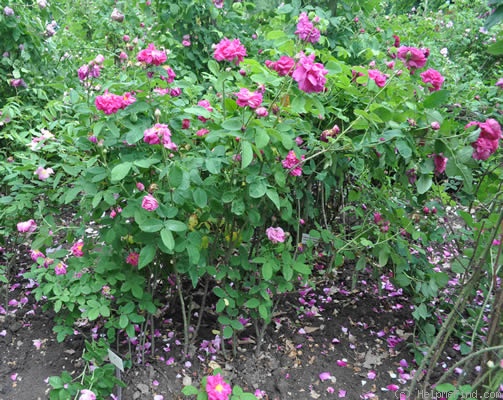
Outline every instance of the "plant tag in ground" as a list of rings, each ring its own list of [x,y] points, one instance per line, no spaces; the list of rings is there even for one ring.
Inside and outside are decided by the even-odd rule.
[[[108,354],[110,362],[117,368],[122,372],[124,372],[124,367],[123,360],[117,355],[109,348],[108,350]]]
[[[319,242],[319,238],[317,238],[313,237],[306,233],[303,233],[301,243],[303,244],[307,244],[309,241],[315,244],[316,244]]]

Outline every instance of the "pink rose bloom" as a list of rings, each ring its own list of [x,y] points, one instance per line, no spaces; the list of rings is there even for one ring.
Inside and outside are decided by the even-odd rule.
[[[270,227],[266,229],[266,233],[268,238],[273,244],[282,243],[285,241],[285,233],[281,227]]]
[[[240,107],[244,107],[248,106],[253,109],[259,107],[262,102],[262,94],[258,92],[252,92],[245,88],[241,88],[237,94],[236,92],[237,98],[237,103]]]
[[[502,88],[503,88],[503,78],[498,78],[500,79],[496,82],[495,86]]]
[[[397,57],[404,62],[407,68],[412,70],[422,68],[426,64],[429,53],[428,49],[421,49],[413,47],[402,46],[397,49]]]
[[[84,243],[81,239],[72,245],[72,246],[70,250],[73,256],[78,257],[82,257],[84,254],[82,250],[84,245]]]
[[[281,76],[292,75],[295,64],[295,60],[293,58],[286,56],[281,56],[277,61],[273,62],[269,60],[265,60],[265,65],[269,68],[278,72],[278,75]]]
[[[437,121],[433,121],[431,124],[431,128],[434,130],[439,130],[440,128],[440,123]]]
[[[319,41],[320,37],[320,31],[316,28],[315,28],[313,24],[309,19],[308,15],[304,12],[299,15],[297,27],[295,33],[301,40],[308,42],[315,43]]]
[[[209,130],[204,128],[200,129],[196,132],[196,134],[197,136],[202,137],[208,134],[209,132]]]
[[[67,266],[65,263],[61,262],[60,262],[55,266],[54,270],[56,275],[65,275],[67,272]]]
[[[48,168],[46,169],[42,167],[38,167],[35,171],[34,174],[37,175],[40,180],[45,180],[49,178],[54,172],[52,168]]]
[[[80,395],[81,394],[78,400],[96,400],[96,395],[91,391],[87,389],[84,389],[80,391]]]
[[[152,211],[156,210],[159,206],[158,201],[151,194],[147,194],[142,200],[141,207],[147,211]]]
[[[39,250],[30,250],[30,258],[35,262],[37,262],[38,258],[45,258],[45,255]]]
[[[211,106],[210,102],[207,100],[201,100],[198,102],[198,106],[200,106],[204,108],[210,112],[213,112],[213,108]],[[208,119],[201,116],[197,116],[199,117],[197,118],[203,122],[206,122],[207,120]]]
[[[223,8],[224,4],[224,0],[213,0],[213,3],[215,7],[220,9]]]
[[[298,82],[299,88],[307,93],[324,91],[326,80],[325,76],[328,72],[321,63],[314,63],[315,55],[314,53],[309,56],[305,56],[302,52],[301,57],[295,70],[292,75],[293,79]]]
[[[476,126],[481,129],[478,139],[471,145],[474,149],[473,158],[477,160],[485,160],[497,150],[499,145],[499,140],[502,136],[502,132],[500,124],[496,120],[491,118],[486,120],[484,123],[473,121],[467,124],[464,129],[466,129],[472,126]]]
[[[164,66],[162,67],[166,72],[167,76],[161,75],[161,77],[160,78],[168,83],[172,83],[174,80],[176,76],[175,72],[168,66]]]
[[[104,94],[96,97],[95,101],[95,105],[97,109],[103,111],[107,115],[116,113],[119,109],[123,109],[136,100],[130,93],[126,93],[122,96],[111,93],[109,93],[107,89]]]
[[[78,75],[79,79],[83,81],[84,80],[89,76],[89,67],[87,64],[82,66],[78,69]]]
[[[380,87],[384,87],[386,83],[387,77],[387,76],[376,69],[370,69],[372,70],[368,70],[368,75],[370,79],[374,80],[377,86]]]
[[[207,377],[206,390],[208,396],[208,400],[228,400],[232,392],[231,386],[224,381],[223,377],[219,374]]]
[[[448,159],[447,157],[444,157],[442,153],[438,154],[434,154],[433,159],[435,167],[435,174],[441,174],[445,171]]]
[[[146,190],[145,189],[145,187],[143,183],[139,182],[136,183],[136,188],[140,191]]]
[[[430,92],[440,90],[445,79],[439,72],[435,70],[430,68],[420,74],[421,77],[423,82],[428,85],[428,88]]]
[[[498,146],[498,140],[491,140],[480,136],[472,145],[474,151],[472,157],[476,160],[486,160],[497,150]]]
[[[389,69],[393,69],[395,65],[395,62],[394,61],[390,61],[386,63],[387,68]]]
[[[138,266],[139,260],[139,253],[133,252],[127,255],[126,262],[127,263],[133,266]]]
[[[156,144],[160,144],[162,143],[164,147],[171,150],[177,150],[177,145],[171,141],[171,132],[166,124],[162,124],[156,123],[153,127],[145,130],[144,133],[144,142],[152,145]]]
[[[139,258],[139,254],[135,252],[130,252],[132,253],[129,253],[126,259],[126,263],[127,263],[133,266],[138,266]]]
[[[137,56],[137,60],[146,64],[158,66],[162,64],[167,60],[167,56],[165,52],[161,50],[156,49],[153,43],[150,43],[146,49],[141,50]]]
[[[239,39],[235,39],[231,40],[224,38],[215,46],[214,53],[214,58],[218,61],[228,61],[233,62],[237,65],[242,62],[244,58],[247,54],[245,47],[241,43]]]
[[[103,63],[105,59],[103,55],[102,54],[98,54],[95,58],[94,60],[96,62],[94,63],[101,64]]]
[[[296,165],[302,160],[304,160],[304,155],[301,156],[301,160],[299,160],[296,156],[294,151],[290,150],[287,156],[282,162],[282,166],[286,169],[291,169],[290,174],[290,175],[295,176],[300,176],[302,173],[302,169],[301,165]]]
[[[17,228],[18,232],[23,233],[30,233],[34,232],[37,228],[37,226],[36,222],[32,219],[29,220],[24,222],[21,222],[17,223]]]
[[[177,97],[181,95],[182,91],[182,89],[178,87],[175,87],[169,90],[169,95],[172,97]]]
[[[266,117],[268,114],[268,110],[264,107],[258,107],[255,111],[256,115],[259,117]]]
[[[188,119],[183,119],[182,124],[182,129],[186,129],[190,128],[190,120]]]

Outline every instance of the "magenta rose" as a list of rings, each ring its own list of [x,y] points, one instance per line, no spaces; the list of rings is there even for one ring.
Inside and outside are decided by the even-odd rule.
[[[146,210],[148,211],[152,211],[156,210],[159,206],[158,201],[151,194],[147,194],[149,195],[144,196],[142,200],[141,207]]]
[[[165,52],[161,50],[157,49],[153,43],[150,43],[147,48],[140,51],[137,56],[137,60],[146,64],[158,66],[162,64],[167,60],[167,56]]]
[[[201,100],[198,102],[198,106],[200,106],[204,108],[210,112],[213,112],[213,108],[211,106],[210,102],[207,100]],[[198,116],[198,119],[202,121],[202,122],[206,122],[207,120],[208,119],[202,116]]]
[[[126,108],[129,105],[135,102],[137,100],[129,92],[122,95],[122,96],[111,93],[109,93],[107,89],[104,94],[96,97],[95,101],[95,105],[97,109],[102,111],[108,115],[116,113],[118,110]]]
[[[281,227],[270,227],[266,229],[266,233],[268,238],[271,242],[275,244],[284,242],[286,237],[285,233]]]
[[[208,400],[228,400],[232,392],[232,389],[230,385],[226,383],[222,376],[219,374],[212,376],[211,375],[207,377],[206,392],[208,396]]]
[[[314,63],[315,55],[314,53],[306,57],[302,52],[301,57],[292,76],[293,79],[298,82],[299,88],[306,93],[315,92],[322,92],[325,88],[326,79],[325,76],[328,72],[321,63]]]
[[[278,72],[278,75],[281,76],[291,75],[293,71],[295,65],[295,61],[293,58],[286,56],[281,56],[277,61],[273,62],[269,60],[266,60],[265,65],[269,68]]]
[[[315,43],[319,41],[320,37],[320,31],[316,28],[314,26],[305,12],[302,12],[299,16],[299,18],[295,33],[301,40],[308,42]]]
[[[430,92],[436,91],[440,90],[442,86],[444,81],[444,77],[437,71],[433,69],[430,68],[420,74],[421,77],[423,82],[427,85]]]
[[[254,109],[260,106],[263,98],[261,92],[252,92],[245,88],[241,88],[237,94],[236,92],[238,106],[243,107],[249,106],[250,108]]]
[[[304,160],[304,155],[301,156],[301,160],[298,159],[294,151],[290,150],[286,157],[282,162],[282,164],[283,168],[287,169],[291,169],[290,174],[290,175],[294,176],[298,176],[302,175],[302,166],[297,164],[302,160]]]
[[[433,159],[435,167],[435,174],[441,174],[445,171],[448,159],[447,157],[443,156],[442,152],[439,154],[434,154]]]
[[[231,40],[224,37],[215,47],[214,52],[214,58],[218,61],[228,61],[233,62],[237,65],[242,62],[244,58],[247,54],[246,49],[241,43],[239,39],[235,39]]]
[[[422,68],[426,64],[429,53],[429,49],[421,49],[413,47],[402,46],[397,49],[397,57],[404,62],[407,68],[412,70]]]
[[[500,124],[494,119],[490,118],[483,122],[472,121],[465,126],[465,130],[472,126],[476,126],[481,130],[478,139],[471,145],[474,149],[473,158],[477,160],[484,160],[488,159],[490,155],[497,151],[499,144],[499,140],[502,136],[502,130]]]
[[[387,76],[378,70],[376,69],[370,69],[372,70],[368,70],[368,75],[370,79],[374,80],[377,86],[380,87],[384,87],[386,83],[387,77]]]
[[[480,136],[472,145],[474,151],[472,157],[476,160],[486,160],[497,150],[498,146],[498,140],[491,140]]]

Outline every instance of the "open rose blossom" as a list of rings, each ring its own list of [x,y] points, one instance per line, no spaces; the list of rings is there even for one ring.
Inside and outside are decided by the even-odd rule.
[[[252,92],[245,88],[241,88],[237,94],[236,92],[238,106],[243,107],[249,106],[250,108],[254,109],[260,106],[263,98],[261,92]]]
[[[171,150],[177,150],[177,145],[171,141],[171,132],[166,124],[162,124],[156,123],[153,127],[145,130],[144,133],[144,142],[153,145],[162,143],[164,147]]]
[[[134,252],[130,252],[132,253],[129,253],[126,259],[126,263],[131,265],[134,266],[138,266],[139,260],[139,253]]]
[[[425,66],[429,53],[429,49],[421,49],[413,47],[402,46],[397,49],[397,57],[404,62],[405,66],[413,72],[415,69],[419,69]]]
[[[299,88],[306,93],[315,92],[322,92],[325,88],[326,79],[325,76],[329,71],[325,69],[323,64],[314,62],[315,57],[314,53],[308,56],[301,52],[299,61],[292,75],[293,79],[298,82]]]
[[[423,82],[428,85],[428,88],[430,92],[436,91],[440,90],[442,86],[444,81],[444,77],[436,70],[430,68],[420,74],[421,77]]]
[[[384,87],[386,83],[387,77],[387,76],[378,70],[376,69],[371,69],[369,70],[368,71],[368,75],[370,79],[374,80],[377,86],[380,87]]]
[[[274,228],[275,227],[270,227],[266,229],[266,233],[268,238],[273,244],[282,243],[285,241],[285,233],[282,228],[278,227]]]
[[[228,61],[233,62],[237,65],[247,56],[247,52],[245,47],[241,43],[239,39],[235,39],[231,40],[224,37],[215,47],[214,52],[214,58],[218,61]]]
[[[35,170],[34,174],[37,175],[40,180],[45,180],[49,178],[54,172],[52,168],[47,168],[39,167]]]
[[[96,400],[96,396],[93,391],[86,389],[84,389],[80,391],[80,395],[81,394],[78,400]]]
[[[302,169],[301,165],[297,165],[302,159],[303,161],[305,157],[303,154],[300,161],[296,156],[295,152],[291,149],[288,154],[284,160],[282,162],[282,166],[286,169],[291,169],[290,174],[290,175],[294,176],[298,176],[302,175]]]
[[[320,31],[316,28],[314,26],[305,12],[304,12],[299,15],[299,18],[295,33],[301,40],[308,42],[315,43],[319,41],[320,37]]]
[[[232,389],[230,385],[226,383],[222,376],[219,374],[207,377],[206,390],[208,396],[208,400],[228,400],[232,392]]]
[[[150,194],[144,196],[142,200],[141,207],[147,211],[152,211],[156,210],[159,206],[158,202],[155,198],[155,197]]]
[[[96,97],[95,101],[95,105],[97,109],[103,111],[107,115],[113,114],[117,113],[119,109],[125,109],[129,105],[135,102],[137,100],[128,92],[121,96],[109,92],[106,89],[104,94]]]
[[[159,66],[164,63],[167,59],[166,53],[162,50],[156,49],[155,45],[151,43],[147,48],[140,51],[137,56],[137,60],[144,63],[148,65],[152,65]]]
[[[17,223],[17,228],[18,232],[23,233],[30,233],[34,232],[37,228],[37,226],[36,222],[32,219],[30,219],[30,220],[22,222]]]
[[[295,60],[293,58],[286,56],[281,56],[277,61],[273,62],[269,60],[265,60],[265,65],[269,68],[277,72],[279,76],[292,75],[295,64]]]
[[[468,123],[465,127],[466,129],[472,126],[477,126],[480,130],[480,134],[476,141],[471,144],[474,149],[472,157],[476,160],[487,160],[491,155],[497,151],[499,144],[499,140],[502,136],[502,130],[500,124],[494,119],[489,118],[483,123],[475,121]]]

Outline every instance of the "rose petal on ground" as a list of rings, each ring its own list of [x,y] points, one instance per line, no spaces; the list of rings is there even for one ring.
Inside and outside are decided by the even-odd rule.
[[[331,374],[328,372],[323,372],[319,374],[319,379],[322,381],[329,380],[331,378]]]

